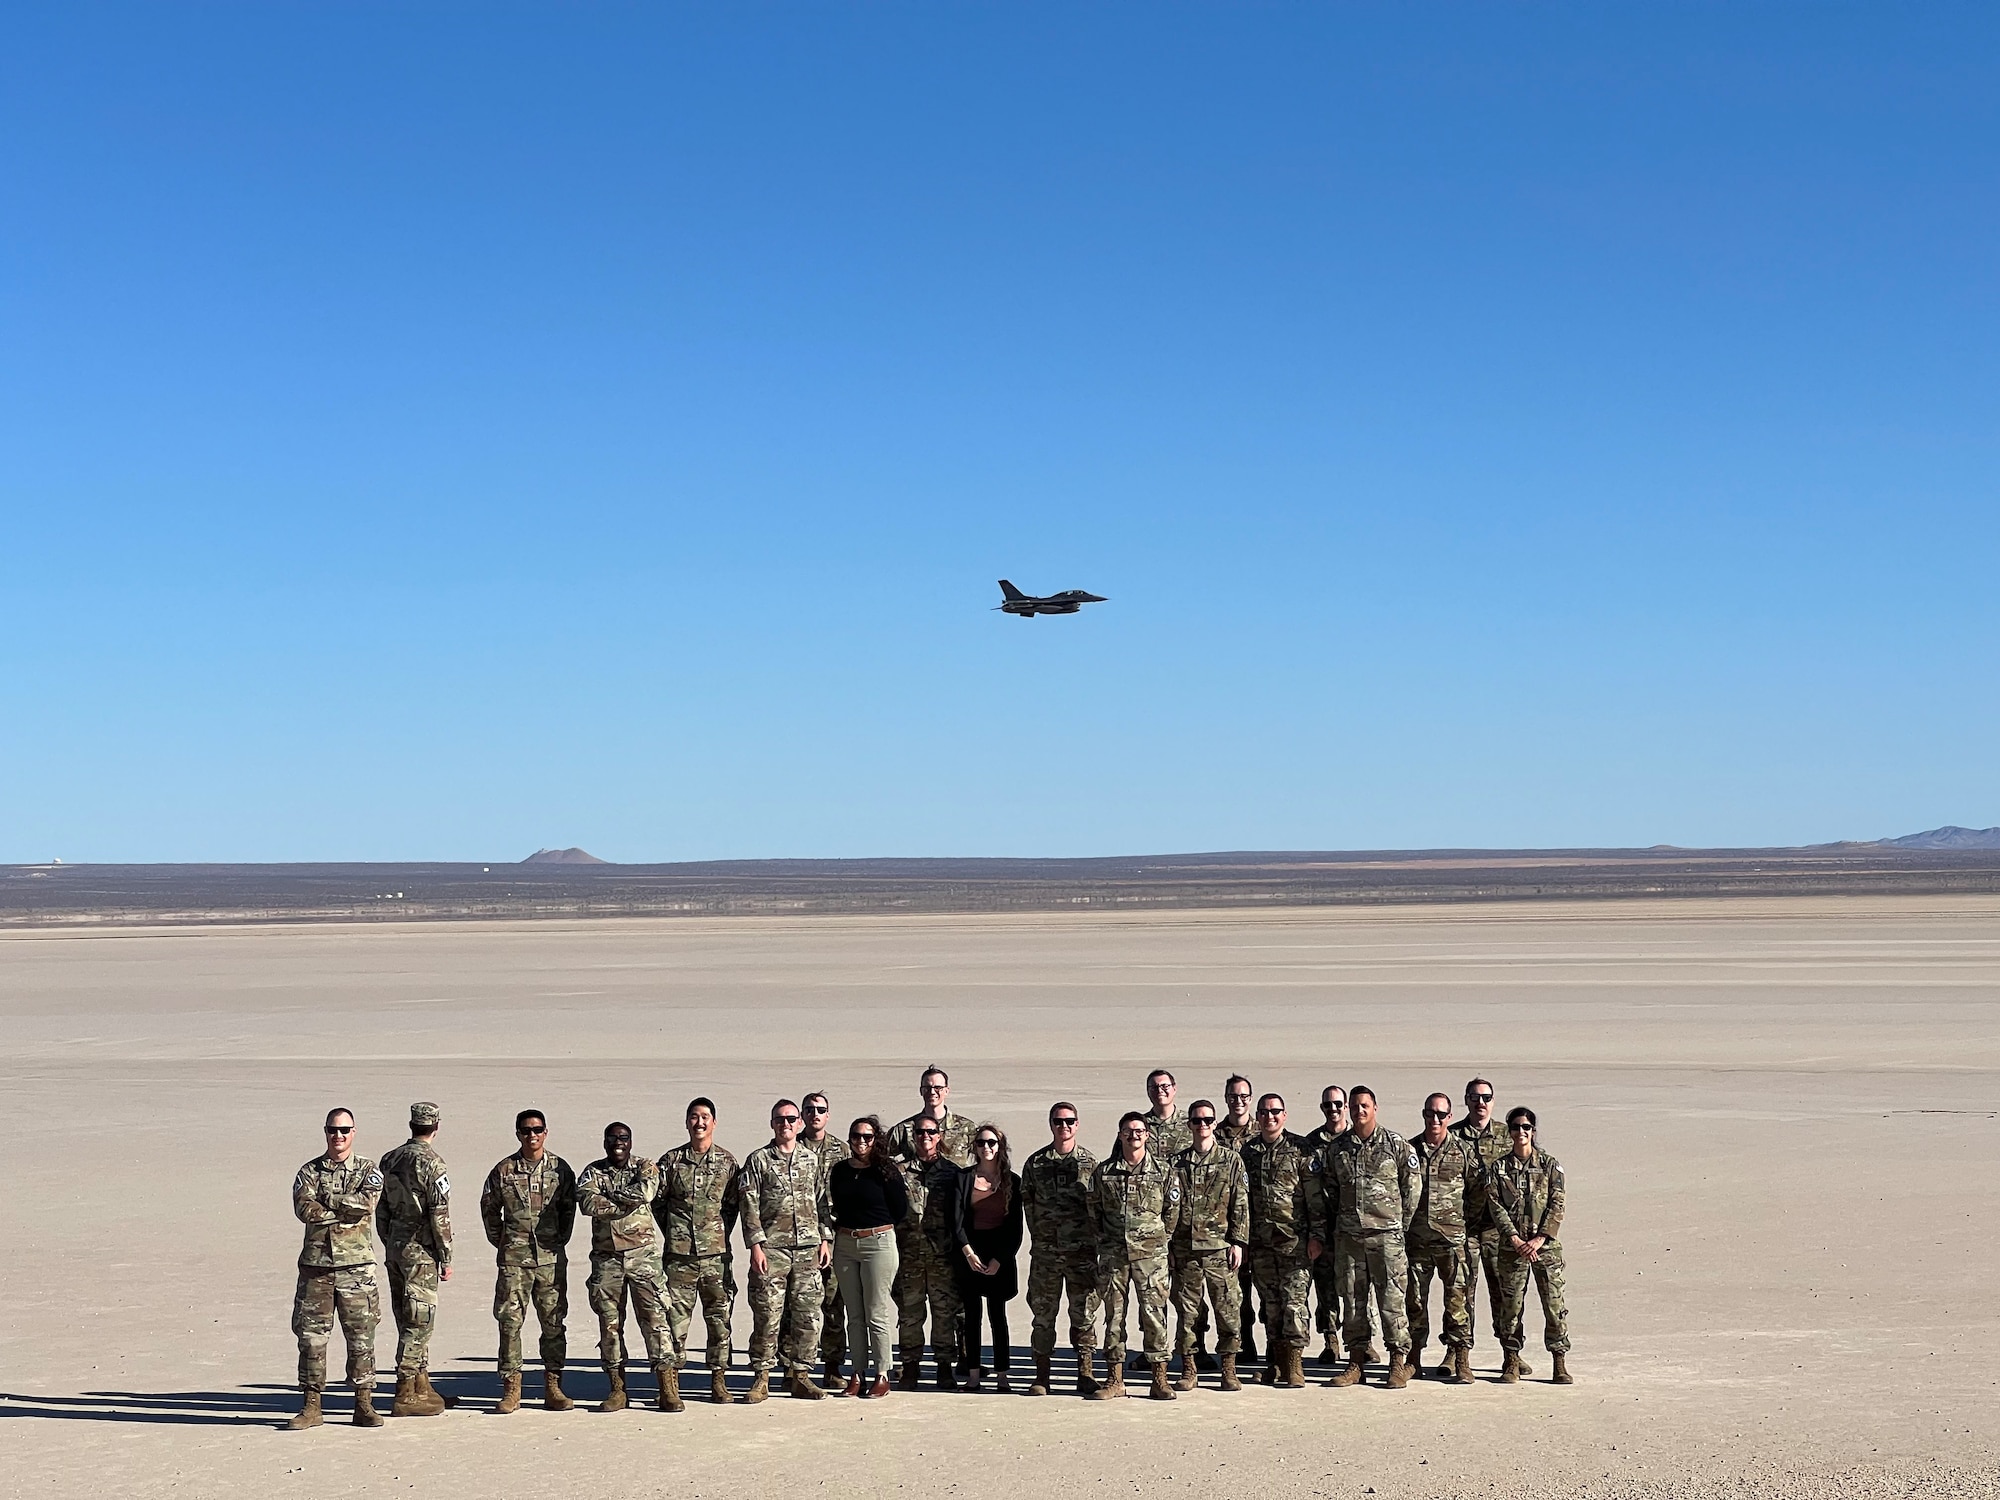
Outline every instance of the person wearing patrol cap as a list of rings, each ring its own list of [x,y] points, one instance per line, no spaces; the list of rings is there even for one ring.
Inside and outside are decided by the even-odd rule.
[[[437,1393],[428,1376],[429,1345],[434,1329],[441,1281],[450,1279],[451,1243],[448,1179],[445,1164],[433,1143],[441,1118],[437,1104],[422,1100],[410,1106],[410,1140],[386,1154],[380,1165],[384,1186],[374,1214],[387,1261],[392,1309],[398,1334],[396,1395],[390,1414],[398,1417],[437,1415],[456,1404],[456,1398]]]

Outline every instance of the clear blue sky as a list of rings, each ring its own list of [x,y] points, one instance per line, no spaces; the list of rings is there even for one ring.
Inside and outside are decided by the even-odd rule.
[[[1073,854],[1206,849],[1792,843],[1999,821],[2000,11],[1989,5],[258,5],[14,7],[0,40],[0,860],[515,858],[552,843],[626,860],[782,855]],[[1001,575],[1037,592],[1084,586],[1113,600],[1072,619],[991,614]]]

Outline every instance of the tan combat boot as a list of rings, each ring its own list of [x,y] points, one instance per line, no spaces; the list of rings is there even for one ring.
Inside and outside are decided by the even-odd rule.
[[[710,1372],[711,1400],[712,1404],[732,1404],[736,1399],[727,1387],[726,1371],[720,1367],[712,1367]]]
[[[1534,1372],[1532,1367],[1525,1358],[1523,1353],[1517,1353],[1515,1357],[1517,1366],[1518,1374],[1523,1377],[1531,1376]]]
[[[790,1378],[790,1393],[794,1398],[818,1401],[824,1399],[826,1394],[814,1381],[809,1371],[795,1371]]]
[[[286,1422],[282,1430],[297,1431],[323,1425],[323,1419],[321,1392],[316,1389],[307,1389],[302,1392],[302,1399],[300,1411]]]
[[[1522,1363],[1517,1354],[1510,1352],[1505,1357],[1500,1378],[1502,1383],[1518,1383],[1522,1373]]]
[[[565,1411],[573,1408],[574,1403],[561,1386],[561,1369],[545,1369],[544,1392],[544,1409],[550,1411]]]
[[[358,1386],[355,1390],[354,1397],[353,1426],[375,1428],[383,1426],[383,1417],[374,1410],[371,1390],[365,1386]]]
[[[742,1399],[748,1404],[758,1404],[769,1398],[769,1372],[760,1368],[755,1372],[752,1384]]]
[[[1470,1349],[1466,1346],[1461,1346],[1454,1351],[1452,1382],[1457,1384],[1468,1385],[1473,1383],[1470,1359]]]
[[[1403,1354],[1392,1350],[1390,1367],[1385,1382],[1385,1387],[1389,1389],[1403,1389],[1409,1385],[1412,1375],[1413,1365]]]
[[[1086,1394],[1086,1399],[1099,1400],[1124,1398],[1123,1360],[1113,1361],[1107,1358],[1106,1378],[1102,1384],[1094,1384]]]
[[[1224,1353],[1218,1356],[1220,1373],[1219,1380],[1219,1389],[1223,1391],[1240,1391],[1242,1386],[1237,1370],[1237,1355],[1233,1353]]]
[[[390,1415],[398,1417],[431,1416],[442,1414],[445,1408],[441,1400],[423,1390],[420,1375],[399,1373]]]
[[[1553,1367],[1551,1379],[1551,1383],[1567,1385],[1575,1383],[1566,1366],[1566,1355],[1562,1353],[1552,1354]]]
[[[431,1382],[427,1369],[418,1372],[416,1378],[420,1387],[424,1394],[435,1399],[446,1410],[454,1409],[458,1403],[458,1397],[438,1391]]]
[[[517,1411],[521,1403],[522,1389],[522,1375],[517,1371],[503,1374],[503,1391],[501,1397],[494,1410],[496,1414],[509,1414]]]
[[[1195,1356],[1191,1350],[1183,1350],[1180,1356],[1180,1371],[1173,1383],[1174,1390],[1184,1392],[1196,1390],[1198,1383],[1198,1377]]]
[[[1328,1381],[1327,1386],[1335,1388],[1345,1388],[1360,1384],[1366,1371],[1362,1357],[1358,1354],[1350,1354],[1347,1367]]]
[[[1036,1353],[1034,1357],[1036,1373],[1026,1392],[1031,1396],[1047,1396],[1051,1378],[1052,1355]]]
[[[667,1365],[654,1366],[654,1371],[658,1385],[657,1407],[660,1411],[677,1413],[684,1411],[684,1403],[680,1389],[680,1373],[677,1366]]]
[[[1163,1360],[1151,1362],[1151,1383],[1148,1395],[1149,1399],[1170,1401],[1178,1398],[1167,1378],[1167,1362]]]
[[[611,1413],[627,1410],[629,1403],[624,1371],[620,1368],[613,1368],[608,1372],[609,1382],[609,1390],[606,1396],[594,1409],[597,1413]]]
[[[1091,1348],[1077,1350],[1077,1385],[1079,1394],[1087,1397],[1098,1388],[1094,1369],[1095,1350]]]
[[[1287,1349],[1284,1385],[1296,1389],[1302,1389],[1307,1384],[1303,1369],[1304,1346],[1292,1346]]]

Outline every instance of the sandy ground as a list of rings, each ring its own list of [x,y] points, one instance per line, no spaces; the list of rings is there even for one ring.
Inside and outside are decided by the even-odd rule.
[[[8,1180],[0,1376],[0,1491],[19,1495],[671,1494],[1255,1494],[1416,1496],[1967,1495],[2000,1492],[2000,1117],[2000,901],[1888,898],[1054,918],[747,919],[0,934],[0,1102]],[[614,1114],[654,1153],[679,1142],[686,1098],[716,1096],[726,1145],[747,1153],[773,1096],[827,1089],[837,1114],[910,1112],[920,1066],[950,1067],[957,1108],[1004,1125],[1025,1155],[1053,1097],[1076,1099],[1097,1148],[1156,1064],[1177,1070],[1185,1104],[1237,1068],[1291,1096],[1302,1125],[1323,1082],[1371,1083],[1393,1128],[1413,1131],[1422,1094],[1488,1073],[1506,1104],[1533,1103],[1570,1180],[1567,1255],[1579,1384],[1199,1393],[1171,1405],[933,1394],[599,1417],[586,1411],[495,1419],[491,1282],[472,1200],[523,1104],[549,1111],[554,1148],[582,1167]],[[369,1156],[397,1144],[405,1105],[435,1098],[460,1202],[462,1274],[445,1288],[436,1383],[470,1398],[446,1418],[283,1435],[295,1352],[286,1325],[298,1235],[286,1192],[331,1103],[355,1108]],[[572,1263],[571,1341],[581,1394],[600,1392],[582,1236]],[[1475,1363],[1490,1377],[1498,1349],[1482,1336]]]

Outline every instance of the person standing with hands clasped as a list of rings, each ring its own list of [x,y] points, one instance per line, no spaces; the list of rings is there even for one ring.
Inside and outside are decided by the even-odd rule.
[[[900,1260],[895,1229],[909,1214],[910,1203],[902,1166],[889,1154],[885,1131],[876,1115],[855,1118],[846,1138],[850,1154],[833,1165],[828,1183],[835,1233],[833,1267],[840,1290],[839,1304],[848,1322],[844,1344],[855,1366],[838,1395],[879,1398],[889,1395],[888,1373],[893,1357],[897,1311],[893,1290]]]
[[[1025,1231],[1020,1177],[1011,1170],[1006,1136],[994,1124],[982,1123],[974,1132],[974,1166],[959,1175],[955,1232],[959,1259],[955,1266],[963,1306],[961,1372],[967,1390],[977,1392],[984,1371],[980,1359],[982,1306],[991,1320],[997,1391],[1010,1393],[1010,1338],[1005,1305],[1019,1294],[1017,1258]]]
[[[1487,1207],[1500,1242],[1500,1305],[1495,1317],[1505,1352],[1501,1381],[1514,1384],[1525,1372],[1519,1355],[1524,1341],[1522,1322],[1529,1279],[1532,1275],[1545,1315],[1544,1345],[1553,1358],[1552,1384],[1573,1384],[1566,1360],[1570,1348],[1564,1294],[1564,1260],[1557,1236],[1566,1208],[1566,1185],[1560,1162],[1535,1144],[1537,1120],[1534,1111],[1524,1106],[1511,1109],[1506,1117],[1511,1149],[1487,1170]]]

